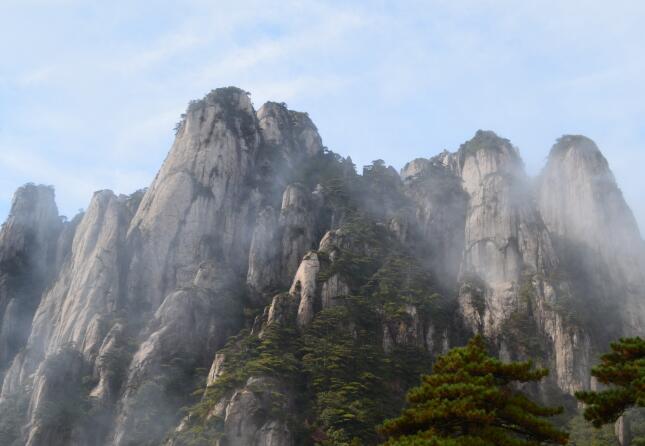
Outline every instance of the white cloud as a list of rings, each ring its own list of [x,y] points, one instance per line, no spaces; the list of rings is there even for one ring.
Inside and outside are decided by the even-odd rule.
[[[0,7],[0,50],[13,62],[0,69],[0,177],[57,183],[64,208],[86,199],[94,188],[111,187],[125,193],[154,174],[170,145],[173,125],[189,101],[216,87],[235,84],[250,91],[257,106],[266,100],[284,101],[315,116],[327,145],[358,160],[383,158],[398,166],[415,156],[454,148],[481,127],[495,129],[521,147],[531,171],[538,170],[555,138],[563,133],[584,132],[597,139],[605,151],[617,146],[642,149],[645,142],[639,118],[645,111],[645,61],[638,57],[645,34],[641,24],[645,3],[621,0],[609,4],[601,0],[524,2],[509,0],[412,0],[404,2],[333,2],[311,0],[257,1],[161,0],[155,9],[141,1],[88,2],[57,0],[5,0]],[[636,164],[628,163],[615,169],[628,197],[634,197],[645,188]],[[8,157],[8,147],[20,147],[36,161]],[[639,215],[645,215],[645,202],[629,199]]]
[[[57,66],[44,66],[28,72],[19,77],[18,78],[16,83],[22,87],[30,87],[46,83],[52,79],[56,72]]]
[[[154,44],[149,48],[135,51],[127,58],[114,60],[109,62],[108,67],[115,71],[119,72],[123,75],[128,75],[143,70],[151,68],[155,65],[166,61],[182,51],[186,51],[199,45],[203,44],[203,40],[193,31],[189,30],[165,36],[158,42]]]

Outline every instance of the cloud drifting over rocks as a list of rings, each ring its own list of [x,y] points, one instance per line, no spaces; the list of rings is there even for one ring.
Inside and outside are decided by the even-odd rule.
[[[645,137],[640,120],[645,111],[645,61],[638,57],[645,33],[641,26],[645,5],[627,0],[614,2],[588,1],[583,10],[573,2],[544,1],[538,5],[505,1],[356,2],[288,1],[270,3],[253,0],[218,2],[195,0],[157,2],[154,10],[144,1],[84,2],[73,0],[8,0],[0,5],[0,48],[7,62],[0,71],[0,214],[6,215],[12,191],[26,181],[56,185],[61,210],[69,215],[88,203],[93,190],[107,187],[126,193],[149,183],[171,144],[173,127],[189,100],[217,86],[237,85],[251,92],[257,106],[270,98],[311,113],[328,147],[351,156],[359,166],[380,157],[400,168],[407,160],[457,146],[478,128],[491,128],[510,138],[520,148],[530,173],[538,173],[554,140],[564,133],[584,133],[599,142],[643,228],[645,224],[644,182],[639,167],[645,164]]]

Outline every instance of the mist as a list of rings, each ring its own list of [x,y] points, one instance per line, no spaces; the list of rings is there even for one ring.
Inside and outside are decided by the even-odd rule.
[[[296,425],[321,423],[317,429],[333,429],[324,418],[307,420],[328,404],[318,398],[334,389],[310,387],[310,373],[319,373],[301,349],[316,336],[317,323],[334,323],[341,340],[347,325],[359,327],[385,375],[396,372],[404,383],[414,384],[420,364],[400,357],[411,354],[424,363],[475,333],[484,333],[501,356],[542,360],[554,373],[546,388],[566,401],[574,390],[588,385],[591,358],[614,338],[640,332],[645,323],[642,289],[645,254],[635,220],[616,183],[609,164],[593,141],[581,136],[565,136],[557,141],[541,174],[531,180],[514,145],[491,131],[480,131],[458,148],[408,163],[401,173],[380,159],[358,170],[353,161],[327,149],[308,115],[271,102],[255,110],[246,91],[228,86],[191,103],[176,129],[176,141],[150,186],[126,196],[105,189],[95,193],[85,211],[71,221],[58,216],[52,187],[28,185],[17,192],[10,217],[1,232],[2,369],[4,377],[0,406],[7,421],[1,430],[7,442],[34,445],[181,445],[193,440],[203,445],[222,437],[242,445],[263,438],[276,438],[281,446],[310,440]],[[282,394],[279,412],[268,410],[267,394]],[[369,433],[387,411],[357,425]],[[541,343],[540,351],[518,335],[527,331]],[[402,402],[401,389],[387,397]],[[312,406],[299,400],[311,391]],[[366,432],[363,440],[371,444],[377,439]],[[552,331],[556,325],[566,324],[567,331]],[[365,305],[354,318],[353,305]]]

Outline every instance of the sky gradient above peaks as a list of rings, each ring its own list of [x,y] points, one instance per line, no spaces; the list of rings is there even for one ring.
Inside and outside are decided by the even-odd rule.
[[[69,216],[87,205],[94,190],[109,188],[124,194],[149,185],[173,142],[173,128],[188,102],[217,87],[235,85],[249,91],[256,108],[269,99],[287,103],[291,109],[309,112],[328,148],[352,158],[358,167],[380,158],[400,169],[411,158],[432,156],[444,149],[454,150],[479,129],[492,129],[519,147],[530,175],[538,174],[554,141],[564,133],[583,134],[595,140],[607,158],[644,233],[645,222],[645,60],[641,53],[645,42],[645,2],[588,0],[519,2],[513,0],[345,1],[296,1],[122,0],[1,0],[0,7],[0,153],[0,221],[6,217],[14,190],[26,181],[55,185],[60,212]]]

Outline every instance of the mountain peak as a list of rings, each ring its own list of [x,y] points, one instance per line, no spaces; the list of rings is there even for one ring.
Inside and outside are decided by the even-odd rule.
[[[599,148],[593,140],[583,135],[574,135],[566,134],[559,138],[551,149],[550,158],[560,156],[564,156],[568,153],[572,152],[590,155],[598,157],[604,158]]]
[[[599,181],[610,184],[614,184],[615,180],[608,163],[601,151],[593,140],[583,135],[564,135],[556,141],[550,152],[547,164],[544,169],[545,172],[553,169],[554,165],[558,165],[560,169],[568,169],[570,175],[590,175],[596,182]]]
[[[28,183],[18,188],[14,195],[9,217],[18,220],[32,220],[42,216],[46,217],[47,219],[58,220],[58,210],[55,201],[55,192],[53,186],[37,185],[32,183]]]
[[[231,86],[227,87],[219,88],[210,91],[203,99],[191,101],[189,106],[189,110],[206,105],[211,105],[217,103],[229,103],[233,105],[242,104],[250,106],[251,102],[249,97],[249,93],[237,87]]]
[[[9,221],[0,231],[0,377],[2,401],[28,401],[24,408],[0,405],[0,420],[11,419],[12,443],[39,446],[46,444],[85,444],[121,446],[128,444],[183,445],[205,435],[204,441],[227,439],[230,445],[267,444],[286,446],[310,441],[290,427],[310,423],[322,438],[353,438],[353,432],[365,432],[360,444],[375,445],[371,426],[381,423],[386,414],[378,411],[339,434],[334,426],[347,423],[345,413],[327,416],[334,407],[324,398],[336,389],[317,379],[327,374],[325,355],[303,358],[302,351],[316,352],[319,345],[343,348],[347,355],[368,361],[339,361],[339,382],[344,385],[369,372],[375,376],[356,397],[373,408],[385,401],[403,402],[404,384],[414,380],[422,366],[475,332],[485,335],[493,350],[506,358],[537,358],[554,372],[543,393],[559,397],[587,387],[595,345],[629,331],[621,327],[645,327],[644,266],[632,246],[642,246],[633,218],[608,170],[596,170],[597,146],[588,138],[568,134],[558,140],[547,169],[534,186],[527,177],[517,148],[494,132],[479,130],[457,150],[410,161],[399,175],[381,159],[358,174],[352,160],[326,150],[309,115],[291,110],[282,102],[267,102],[256,112],[246,91],[229,87],[216,89],[189,105],[167,157],[150,187],[129,197],[106,190],[96,192],[85,214],[68,223],[58,223],[52,187],[28,185],[18,191]],[[190,391],[206,367],[210,366],[208,390],[180,424],[181,407],[196,401]],[[66,417],[63,427],[47,422],[59,409],[86,400],[89,417]],[[584,317],[572,317],[579,307],[585,309]],[[569,280],[570,270],[581,279]]]
[[[516,152],[510,141],[497,135],[495,132],[488,130],[483,130],[479,129],[476,133],[473,138],[467,141],[460,146],[459,151],[464,154],[474,153],[480,150],[491,151],[504,151],[502,150]]]

